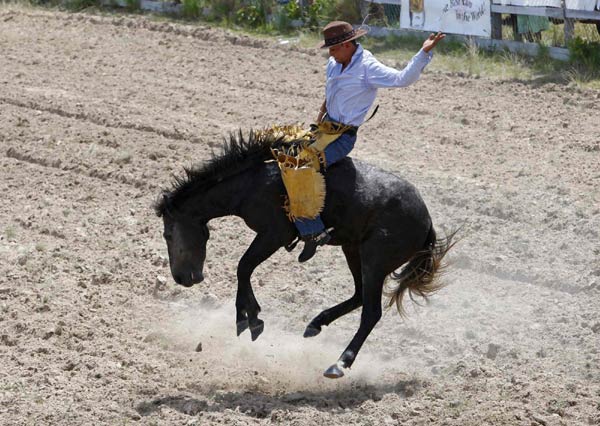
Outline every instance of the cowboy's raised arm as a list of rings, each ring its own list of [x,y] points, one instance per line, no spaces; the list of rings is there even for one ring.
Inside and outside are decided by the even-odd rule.
[[[432,34],[425,41],[422,48],[410,61],[404,69],[399,70],[382,64],[373,57],[371,61],[369,61],[367,71],[367,82],[370,86],[378,88],[391,87],[406,87],[416,82],[419,78],[424,68],[431,60],[433,55],[431,51],[439,41],[445,37],[445,34],[438,33],[437,35]]]

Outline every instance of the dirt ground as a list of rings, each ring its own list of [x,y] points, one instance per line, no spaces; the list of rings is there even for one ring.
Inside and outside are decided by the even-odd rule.
[[[207,160],[228,133],[278,123],[311,122],[324,96],[324,53],[243,37],[205,26],[191,26],[136,16],[96,16],[0,6],[0,424],[5,425],[204,425],[211,424],[258,425],[600,425],[600,162],[599,93],[549,84],[493,81],[426,71],[419,83],[407,89],[380,91],[380,112],[362,128],[353,155],[409,179],[420,189],[440,232],[464,224],[461,243],[453,249],[445,287],[425,306],[408,305],[409,318],[402,321],[394,311],[387,311],[345,378],[330,381],[321,373],[336,360],[358,327],[359,312],[345,316],[312,339],[302,339],[303,328],[319,311],[348,297],[353,289],[340,248],[325,247],[307,264],[296,263],[297,252],[280,251],[256,271],[253,280],[266,330],[256,342],[235,335],[235,267],[253,235],[237,217],[212,220],[204,282],[188,290],[176,285],[170,275],[160,219],[153,214],[152,202],[184,167]]]

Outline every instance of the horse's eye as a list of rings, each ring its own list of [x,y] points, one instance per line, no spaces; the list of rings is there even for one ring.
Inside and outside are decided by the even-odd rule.
[[[163,235],[164,239],[167,241],[171,241],[172,239],[172,235],[169,233],[164,232]]]

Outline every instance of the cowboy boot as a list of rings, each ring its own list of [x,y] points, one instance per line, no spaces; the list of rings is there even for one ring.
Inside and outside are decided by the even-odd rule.
[[[305,262],[312,258],[316,254],[317,247],[322,246],[326,244],[331,240],[331,236],[327,230],[323,230],[321,233],[308,235],[302,237],[304,244],[303,250],[298,257],[298,261],[301,263]]]

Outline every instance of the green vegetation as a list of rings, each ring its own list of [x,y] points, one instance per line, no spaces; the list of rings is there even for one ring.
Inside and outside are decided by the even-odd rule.
[[[125,0],[126,6],[126,8],[130,11],[136,11],[140,9],[140,0]]]
[[[577,37],[569,42],[569,48],[571,55],[570,59],[572,63],[590,69],[600,69],[600,42],[585,40],[580,37]]]
[[[197,0],[182,0],[182,14],[184,18],[191,19],[198,19],[201,15],[201,3]]]
[[[327,21],[337,19],[343,19],[357,24],[361,21],[360,0],[315,0],[306,8],[301,8],[297,2],[292,0],[285,4],[281,4],[274,0],[183,0],[182,7],[182,15],[186,18],[198,18],[211,22],[227,26],[236,26],[263,33],[267,32],[288,33],[294,30],[294,23],[298,22],[302,27],[312,29],[320,28]],[[71,1],[84,1],[82,0],[67,0]]]
[[[208,11],[204,18],[209,21],[218,22],[228,25],[235,24],[236,13],[234,12],[241,8],[241,0],[204,0],[203,2]]]
[[[272,6],[268,0],[255,0],[242,5],[236,12],[235,20],[238,24],[254,28],[265,27],[268,22],[268,17],[271,11]]]
[[[96,6],[98,5],[98,1],[94,0],[65,0],[64,2],[59,4],[65,5],[64,6],[69,9],[77,11]]]
[[[587,86],[600,88],[600,42],[584,40],[579,37],[577,37],[569,43],[570,57],[570,64],[572,68],[568,70],[567,75],[570,82],[578,86]]]

